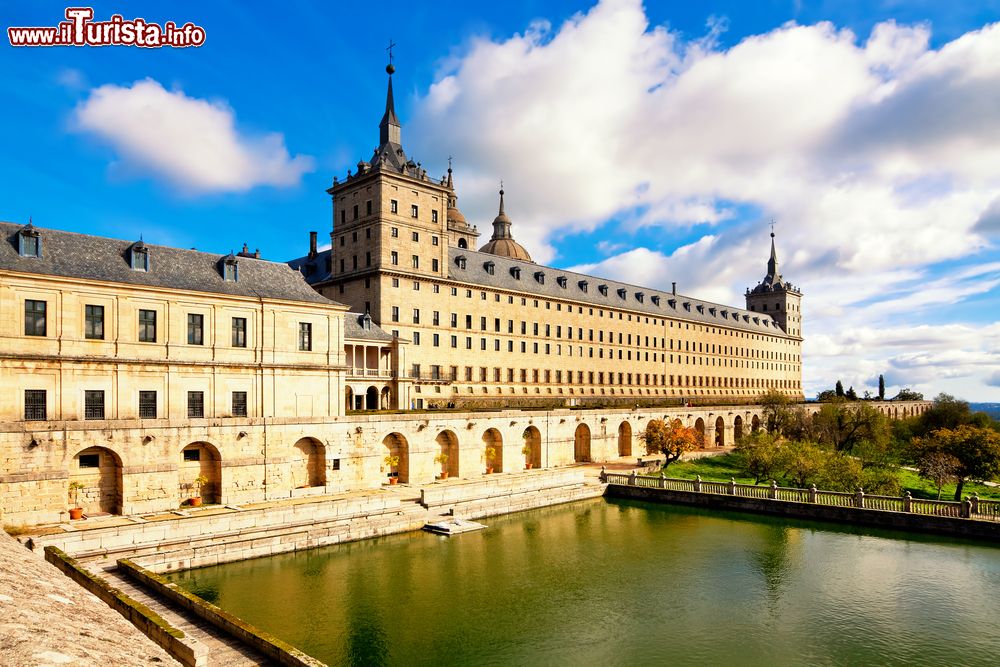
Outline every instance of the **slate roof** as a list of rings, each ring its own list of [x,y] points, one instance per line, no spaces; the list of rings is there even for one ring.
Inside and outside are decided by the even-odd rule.
[[[332,277],[331,272],[328,268],[332,250],[328,249],[317,253],[315,257],[311,259],[307,256],[296,258],[287,262],[287,265],[296,271],[301,270],[304,278],[308,284],[312,285],[330,280]]]
[[[345,314],[345,339],[384,341],[393,341],[393,336],[382,329],[369,318],[367,323],[370,328],[366,328],[365,315],[357,313],[350,312]]]
[[[225,282],[221,271],[222,255],[149,244],[144,244],[149,251],[150,270],[146,272],[133,270],[129,263],[129,250],[135,241],[121,240],[37,227],[42,243],[42,256],[37,258],[21,257],[18,252],[17,233],[25,226],[8,222],[0,222],[0,270],[193,291],[334,305],[335,303],[314,291],[298,272],[286,264],[245,257],[238,258],[238,282]]]
[[[451,247],[449,251],[448,277],[453,280],[492,288],[531,294],[543,298],[578,301],[606,308],[623,308],[659,317],[670,317],[711,325],[724,326],[755,333],[785,336],[784,332],[769,315],[705,301],[686,296],[628,284],[490,254]],[[485,267],[488,262],[493,262],[494,269],[491,275]],[[520,269],[520,280],[514,276],[512,269]],[[600,285],[607,285],[607,294],[601,294]],[[465,268],[459,266],[460,257],[465,257]],[[542,273],[544,282],[537,281],[536,273]],[[581,281],[586,283],[587,291],[582,290]]]

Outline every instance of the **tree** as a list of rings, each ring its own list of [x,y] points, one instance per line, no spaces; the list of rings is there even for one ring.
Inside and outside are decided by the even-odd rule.
[[[918,461],[918,471],[920,476],[934,483],[937,488],[937,499],[941,500],[942,488],[946,483],[958,482],[958,472],[961,466],[959,459],[949,453],[938,450],[930,450]]]
[[[826,453],[817,443],[807,442],[793,442],[786,443],[783,460],[783,465],[786,479],[795,487],[804,488],[813,483],[819,481],[820,474],[826,464]]]
[[[835,387],[835,395],[838,397],[844,397],[844,391],[842,383],[840,380],[837,380]]]
[[[758,398],[758,403],[762,406],[768,431],[774,433],[781,434],[790,416],[791,410],[791,401],[788,396],[775,389],[771,389]]]
[[[966,425],[962,425],[955,429],[940,429],[932,432],[927,438],[918,440],[917,445],[922,451],[922,455],[934,451],[939,451],[955,457],[961,463],[956,471],[957,482],[954,500],[961,501],[964,484],[968,481],[990,481],[1000,475],[1000,434],[989,428]]]
[[[923,394],[906,388],[900,390],[900,392],[891,400],[902,401],[920,401],[924,399]]]
[[[859,399],[853,387],[851,385],[845,394],[846,398],[851,401],[855,401]]]
[[[884,376],[880,373],[878,384],[878,394],[879,400],[885,400],[885,383]]]
[[[850,452],[862,441],[883,442],[889,438],[889,427],[887,419],[871,405],[864,403],[853,403],[848,405],[845,400],[825,404],[813,417],[815,431],[820,442],[833,446],[836,450]]]
[[[828,390],[823,390],[817,394],[817,402],[828,402],[836,399],[837,397],[835,390],[830,389]]]
[[[784,466],[783,451],[779,444],[776,436],[767,433],[757,432],[741,440],[734,449],[733,454],[739,468],[745,475],[753,478],[755,484],[774,479]]]
[[[651,420],[642,435],[648,454],[661,453],[665,456],[664,468],[676,461],[686,452],[695,450],[702,445],[702,436],[697,430],[683,426],[680,420],[676,419],[668,425],[662,420]]]

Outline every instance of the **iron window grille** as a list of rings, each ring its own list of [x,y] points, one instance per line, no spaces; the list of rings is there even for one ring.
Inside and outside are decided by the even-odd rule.
[[[248,415],[247,404],[247,391],[234,391],[232,394],[232,414],[236,417],[245,417]]]
[[[30,390],[25,390],[24,401],[24,419],[27,421],[45,421],[47,418],[47,407],[46,402],[47,394],[46,390]]]
[[[157,400],[156,391],[139,391],[139,419],[153,419],[157,418]]]
[[[190,418],[204,418],[204,392],[200,391],[189,391],[188,393],[187,410],[187,416]]]
[[[86,420],[103,420],[105,417],[105,392],[102,390],[86,390],[84,393],[84,416]]]

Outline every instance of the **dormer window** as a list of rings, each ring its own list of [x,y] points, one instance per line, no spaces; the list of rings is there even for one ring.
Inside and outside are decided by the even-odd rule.
[[[466,269],[467,259],[464,255],[457,256],[455,261],[457,266],[461,269]]]
[[[730,313],[726,310],[722,310],[721,313],[721,314],[723,318],[727,318],[729,314]]]
[[[696,306],[697,311],[703,315],[705,310],[703,305],[700,304]]]
[[[484,268],[487,274],[491,275],[495,275],[495,264],[492,260],[484,263]]]
[[[753,317],[753,321],[755,324],[759,324],[760,323],[760,319],[757,317]]]
[[[598,286],[599,293],[603,295],[603,296],[607,296],[608,294],[608,286],[605,284],[603,284]]]
[[[138,271],[148,272],[150,268],[150,261],[148,249],[141,240],[131,246],[130,253],[130,266],[133,270]]]
[[[538,271],[534,273],[534,277],[536,281],[540,284],[544,284],[544,280],[545,276],[544,272],[540,271]]]
[[[677,302],[676,299],[669,299],[668,302],[671,308],[676,309]]]
[[[510,268],[510,272],[513,278],[517,280],[521,280],[521,271],[520,267],[515,266]]]
[[[638,291],[635,295],[636,300],[640,303],[643,303],[644,299],[644,293]]]
[[[654,295],[651,297],[651,301],[654,305],[659,306],[660,304],[660,298],[658,295]]]
[[[587,293],[588,291],[588,282],[584,280],[582,280],[578,282],[578,286],[582,292]]]
[[[685,302],[684,301],[683,306],[686,311],[690,311],[691,309],[691,303],[689,302]]]
[[[29,221],[29,224],[19,231],[18,236],[18,251],[20,256],[37,258],[41,257],[42,243],[40,234]]]
[[[231,254],[223,258],[223,277],[225,282],[237,282],[239,275],[237,259]]]
[[[568,282],[566,277],[564,276],[561,276],[557,277],[557,284],[562,288],[566,288]]]
[[[620,298],[625,299],[627,294],[626,290],[624,288],[621,288],[617,289],[617,294]]]

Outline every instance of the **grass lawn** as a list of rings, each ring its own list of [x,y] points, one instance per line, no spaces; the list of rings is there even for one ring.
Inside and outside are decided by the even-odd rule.
[[[667,477],[686,479],[693,479],[700,475],[703,480],[728,482],[732,477],[740,484],[753,484],[754,480],[743,475],[736,464],[735,457],[731,454],[707,457],[674,463],[664,470]],[[936,499],[937,495],[936,487],[912,470],[899,469],[899,480],[903,491],[909,491],[914,498]],[[981,499],[1000,500],[1000,488],[973,483],[967,483],[963,490],[963,495],[977,494]],[[955,484],[948,484],[942,489],[942,500],[952,500],[954,496]]]

